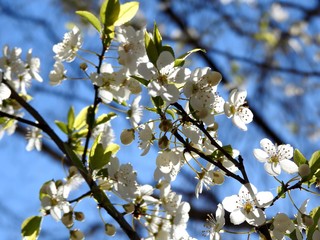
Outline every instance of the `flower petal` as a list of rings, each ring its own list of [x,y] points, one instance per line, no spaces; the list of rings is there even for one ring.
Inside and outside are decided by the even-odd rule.
[[[259,207],[265,207],[269,206],[273,199],[273,194],[271,192],[267,191],[263,192],[260,192],[256,194],[256,198],[259,204]]]
[[[277,164],[266,162],[264,166],[264,167],[267,172],[268,173],[272,176],[277,176],[281,173],[281,169],[280,164]]]
[[[298,166],[292,161],[286,159],[279,162],[279,163],[282,169],[288,173],[291,174],[298,172]]]
[[[235,225],[238,225],[242,223],[246,220],[245,216],[240,209],[238,209],[234,211],[230,214],[230,218],[231,222]]]
[[[173,69],[174,65],[174,58],[172,54],[168,51],[165,51],[161,52],[156,63],[158,70],[160,70],[162,74],[164,74],[168,72],[169,70]]]
[[[270,155],[268,156],[274,156],[277,152],[275,145],[269,140],[269,139],[265,138],[261,140],[260,143],[261,148],[267,153]]]
[[[280,145],[278,148],[278,150],[279,160],[286,159],[291,159],[293,156],[293,147],[292,149],[291,145],[287,144],[285,145]]]
[[[254,155],[257,160],[261,162],[265,162],[269,159],[269,155],[264,151],[260,149],[254,149],[253,152]]]
[[[251,225],[258,226],[264,223],[266,219],[265,217],[265,213],[260,209],[257,208],[247,214],[246,219],[247,222]]]
[[[226,211],[231,212],[232,212],[238,209],[237,202],[240,202],[240,198],[236,195],[231,195],[233,196],[226,197],[222,202],[223,207]]]

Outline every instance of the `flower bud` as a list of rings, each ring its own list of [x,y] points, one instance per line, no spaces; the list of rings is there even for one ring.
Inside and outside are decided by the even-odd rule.
[[[80,64],[80,69],[84,71],[86,71],[88,67],[87,63],[84,62]]]
[[[68,212],[70,213],[66,213],[62,216],[61,220],[64,225],[68,228],[71,228],[72,227],[74,223],[73,221],[73,217],[72,212]]]
[[[307,164],[302,164],[301,166],[300,164],[298,171],[300,176],[303,177],[307,176],[309,175],[311,171],[309,165]]]
[[[164,132],[167,132],[171,130],[173,126],[172,121],[167,119],[164,119],[164,121],[163,119],[159,125],[160,130]]]
[[[84,236],[84,235],[80,230],[76,229],[75,230],[71,230],[70,233],[70,240],[81,240],[85,239]]]
[[[166,149],[169,145],[170,144],[169,139],[165,136],[164,136],[160,138],[158,142],[158,145],[160,149]]]
[[[216,184],[222,184],[224,181],[224,174],[221,173],[221,171],[213,171],[212,176],[212,181]]]
[[[81,212],[74,212],[75,218],[77,221],[83,221],[85,219],[85,215]]]
[[[105,233],[110,236],[114,236],[116,232],[116,228],[111,224],[107,224],[109,223],[105,224]]]
[[[134,131],[133,129],[127,129],[123,130],[120,136],[121,143],[125,145],[127,145],[131,143],[135,138]]]

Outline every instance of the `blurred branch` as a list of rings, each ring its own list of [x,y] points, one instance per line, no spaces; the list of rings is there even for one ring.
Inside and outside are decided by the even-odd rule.
[[[205,49],[205,48],[202,44],[199,39],[196,39],[189,34],[188,29],[188,28],[182,20],[182,18],[178,16],[170,6],[170,4],[165,4],[166,8],[163,8],[163,12],[168,15],[185,34],[186,37],[192,45],[196,48],[198,48]],[[255,109],[251,107],[251,109],[254,115],[254,123],[255,123],[274,141],[278,143],[282,143],[284,142],[279,135],[274,132],[270,127],[259,115]],[[230,83],[231,81],[226,78],[227,74],[224,74],[220,69],[217,64],[209,55],[204,53],[200,51],[198,53],[201,57],[211,69],[221,72],[221,73],[224,77],[223,76],[222,82],[226,83]],[[169,2],[166,0],[161,0],[162,2],[167,3]]]

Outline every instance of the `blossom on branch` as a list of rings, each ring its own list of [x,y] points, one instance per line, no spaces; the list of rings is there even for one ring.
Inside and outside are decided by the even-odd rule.
[[[264,163],[264,167],[268,174],[273,176],[277,176],[281,173],[281,169],[285,171],[290,174],[298,172],[298,166],[294,162],[290,160],[293,156],[293,149],[290,144],[276,146],[269,139],[265,138],[260,141],[260,145],[263,150],[259,149],[254,149],[253,153],[257,160]]]
[[[63,41],[53,46],[53,51],[56,55],[55,54],[55,59],[61,61],[71,62],[75,59],[77,52],[82,45],[82,35],[81,37],[80,31],[78,27],[74,26],[72,30],[64,35]]]
[[[206,220],[207,222],[203,225],[208,229],[203,231],[203,235],[208,236],[208,234],[210,238],[208,239],[213,240],[220,240],[221,238],[220,233],[224,231],[222,229],[225,224],[225,217],[224,219],[225,212],[223,208],[222,204],[218,204],[216,212],[214,218],[213,214],[208,214],[208,218]]]
[[[251,225],[258,226],[264,223],[266,219],[264,211],[261,209],[268,207],[272,201],[273,197],[271,192],[258,192],[255,186],[251,184],[247,184],[242,186],[239,191],[238,195],[233,195],[225,198],[222,202],[223,207],[226,211],[230,212],[230,219],[233,224],[238,225],[245,221]],[[252,189],[252,193],[248,190],[251,188]]]
[[[245,99],[247,95],[247,91],[234,89],[231,93],[230,92],[229,99],[224,105],[224,111],[226,115],[228,118],[232,118],[232,122],[238,127],[242,130],[247,131],[247,127],[246,124],[249,124],[253,119],[253,115],[250,109],[245,106],[244,106],[246,102]]]

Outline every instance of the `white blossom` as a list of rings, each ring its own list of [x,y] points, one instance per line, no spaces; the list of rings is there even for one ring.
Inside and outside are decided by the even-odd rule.
[[[159,56],[156,63],[155,67],[151,62],[139,64],[138,69],[139,74],[145,78],[145,79],[150,80],[148,87],[149,94],[153,97],[159,96],[165,101],[169,104],[178,101],[180,93],[175,83],[183,83],[186,78],[189,74],[190,70],[185,68],[180,68],[174,67],[174,58],[171,53],[167,51],[163,51]]]
[[[290,234],[295,228],[294,224],[291,220],[286,214],[282,213],[278,213],[275,217],[273,221],[273,229],[272,234],[275,240],[282,240],[285,234]]]
[[[229,99],[224,105],[224,111],[227,117],[232,119],[233,122],[236,126],[245,131],[247,130],[247,128],[246,124],[249,124],[253,119],[253,115],[250,109],[244,106],[247,93],[244,89],[240,91],[236,89],[230,92]]]
[[[298,172],[298,166],[294,162],[289,160],[293,157],[293,148],[289,144],[276,146],[268,139],[265,138],[260,141],[260,145],[262,149],[254,149],[253,153],[257,160],[264,163],[264,167],[267,172],[268,173],[273,176],[278,176],[281,172],[281,168],[285,171],[290,174]]]
[[[151,146],[152,145],[155,138],[154,135],[153,131],[154,127],[154,123],[152,122],[148,122],[150,123],[143,124],[139,126],[139,132],[138,130],[139,138],[139,148],[144,150],[143,151],[141,154],[141,156],[142,156],[146,155],[149,151]]]
[[[41,202],[42,208],[46,211],[50,211],[51,216],[57,221],[59,221],[64,213],[67,213],[71,211],[71,207],[67,199],[70,190],[67,186],[61,185],[57,187],[55,182],[54,181],[50,181],[50,182],[45,183],[41,189]]]
[[[72,30],[64,35],[63,41],[53,46],[53,51],[56,55],[55,54],[55,59],[60,61],[64,61],[71,62],[75,59],[77,52],[82,45],[82,37],[79,28],[75,25]]]
[[[54,70],[51,70],[49,76],[51,86],[52,85],[59,85],[62,81],[66,79],[66,74],[67,70],[65,70],[64,66],[61,61],[56,61],[54,65]]]
[[[272,202],[273,196],[271,192],[260,192],[258,193],[256,188],[251,184],[246,186],[244,184],[240,189],[238,195],[233,195],[225,198],[222,202],[222,204],[225,210],[231,213],[230,215],[230,219],[233,224],[238,225],[246,221],[251,225],[258,226],[264,223],[266,219],[265,214],[261,208],[265,208]],[[252,196],[247,188],[247,187],[252,189],[254,195]]]
[[[34,148],[38,151],[41,151],[42,145],[42,130],[36,127],[31,127],[33,128],[28,128],[27,131],[26,137],[28,141],[28,143],[26,147],[26,150],[29,151],[33,150]]]
[[[133,101],[130,107],[130,108],[127,112],[127,114],[133,127],[136,128],[138,127],[138,125],[142,118],[143,112],[143,107],[139,105],[139,103],[141,99],[141,95],[138,95]]]
[[[220,234],[223,230],[222,229],[225,224],[225,217],[224,219],[225,212],[223,208],[222,204],[218,204],[216,212],[214,218],[213,214],[208,214],[208,219],[207,217],[206,222],[204,225],[207,229],[208,230],[204,230],[203,233],[205,236],[209,236],[209,239],[212,240],[220,240],[221,238]]]

